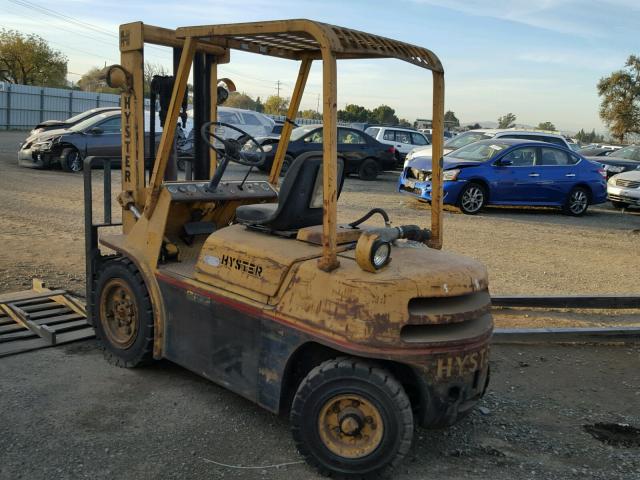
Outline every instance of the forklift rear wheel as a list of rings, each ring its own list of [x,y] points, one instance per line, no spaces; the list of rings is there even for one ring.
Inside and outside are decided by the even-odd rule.
[[[342,358],[327,361],[312,370],[302,381],[294,398],[291,410],[291,420],[293,437],[297,447],[308,463],[318,469],[322,474],[351,479],[356,478],[371,478],[385,473],[396,466],[409,451],[413,435],[413,416],[410,402],[403,388],[390,372],[355,358]]]
[[[100,341],[107,359],[111,363],[117,366],[128,368],[132,368],[148,362],[152,359],[153,331],[153,315],[151,303],[143,278],[135,266],[127,259],[118,259],[106,263],[98,275],[95,292],[97,321],[95,323],[96,336]]]

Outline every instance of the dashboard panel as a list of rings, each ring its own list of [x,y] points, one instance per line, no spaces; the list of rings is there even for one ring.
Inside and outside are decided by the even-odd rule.
[[[185,182],[165,182],[164,187],[171,196],[173,202],[179,202],[208,201],[233,200],[243,200],[247,199],[260,200],[269,200],[276,199],[278,195],[277,191],[267,181],[232,181],[220,182],[215,191],[208,191],[209,182],[187,181]]]

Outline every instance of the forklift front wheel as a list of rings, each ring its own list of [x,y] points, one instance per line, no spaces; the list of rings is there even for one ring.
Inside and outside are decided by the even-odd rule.
[[[301,383],[294,398],[291,410],[292,433],[298,449],[308,463],[318,469],[322,474],[348,478],[371,478],[385,473],[396,466],[409,451],[413,435],[413,416],[410,402],[403,388],[390,372],[360,360],[351,358],[342,358],[327,361],[312,370]]]
[[[150,298],[142,277],[133,263],[125,259],[117,259],[105,264],[98,276],[95,293],[97,321],[95,323],[96,336],[104,349],[105,356],[109,362],[118,366],[128,368],[136,367],[151,360],[152,356],[153,336],[153,315]]]

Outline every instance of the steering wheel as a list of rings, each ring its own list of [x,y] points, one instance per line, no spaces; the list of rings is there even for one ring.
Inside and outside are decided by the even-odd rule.
[[[231,124],[220,122],[207,122],[201,126],[201,136],[204,142],[217,153],[220,162],[212,178],[208,187],[210,191],[214,191],[217,187],[230,161],[243,165],[251,167],[257,167],[263,164],[266,158],[266,154],[262,146],[256,139],[243,130]],[[224,138],[211,131],[211,126],[218,127],[218,126],[227,127],[242,134],[237,139],[231,138]],[[217,147],[211,140],[211,137],[223,144],[224,150]],[[246,145],[253,144],[258,149],[253,149]]]

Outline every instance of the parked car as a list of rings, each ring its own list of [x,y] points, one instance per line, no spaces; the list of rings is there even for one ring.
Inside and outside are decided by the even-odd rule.
[[[608,177],[623,172],[633,170],[640,168],[640,145],[630,145],[614,151],[607,156],[603,157],[596,156],[588,157],[591,160],[595,161],[603,165]]]
[[[30,135],[35,135],[49,130],[60,129],[66,129],[82,121],[99,114],[111,111],[119,111],[121,107],[101,107],[88,110],[71,117],[65,120],[49,120],[39,123],[31,130]]]
[[[576,216],[584,215],[589,205],[606,202],[606,181],[601,167],[570,150],[557,145],[527,140],[498,138],[478,141],[461,148],[445,156],[443,169],[444,189],[444,203],[457,206],[466,214],[476,214],[486,205],[554,206],[562,208],[564,213]],[[399,179],[398,190],[425,201],[431,201],[431,157],[418,157],[405,167]]]
[[[640,206],[640,170],[637,169],[615,175],[609,178],[607,184],[607,197],[615,208],[626,208],[630,206]]]
[[[394,147],[396,152],[398,164],[404,159],[408,152],[417,147],[429,145],[431,143],[424,134],[416,130],[395,126],[371,126],[364,131],[379,142]]]
[[[118,167],[121,154],[121,115],[119,110],[112,110],[89,117],[67,129],[49,130],[30,137],[20,147],[18,153],[18,162],[20,166],[35,168],[48,168],[59,163],[63,170],[73,172],[80,172],[83,167],[83,159],[87,156],[105,156],[114,157],[114,165]],[[158,143],[161,133],[156,133],[156,143]],[[148,141],[144,143],[148,147]]]
[[[339,126],[337,131],[338,143],[337,147],[338,153],[344,160],[345,174],[357,174],[362,180],[374,180],[380,171],[390,170],[396,167],[395,149],[377,141],[362,131],[352,128]],[[292,131],[281,173],[284,174],[295,158],[301,154],[310,151],[322,150],[323,132],[321,125],[307,125],[296,128]],[[266,153],[266,161],[260,168],[265,171],[270,171],[277,149],[279,137],[275,136],[257,138]],[[253,148],[250,141],[246,147]]]
[[[281,135],[285,122],[279,120],[275,120],[275,124],[271,132],[274,135]],[[294,128],[298,127],[298,126],[295,122],[292,122],[293,129]]]
[[[530,130],[521,130],[512,128],[510,129],[477,129],[464,132],[445,142],[444,147],[444,155],[449,153],[479,140],[503,138],[508,138],[539,141],[542,141],[554,144],[570,149],[568,142],[562,135],[540,131]],[[405,160],[405,167],[412,158],[416,157],[431,156],[433,147],[429,146],[413,149],[407,156]]]
[[[583,156],[588,157],[595,157],[608,156],[614,152],[614,150],[608,148],[594,147],[589,147],[585,148],[582,148],[576,152]]]

